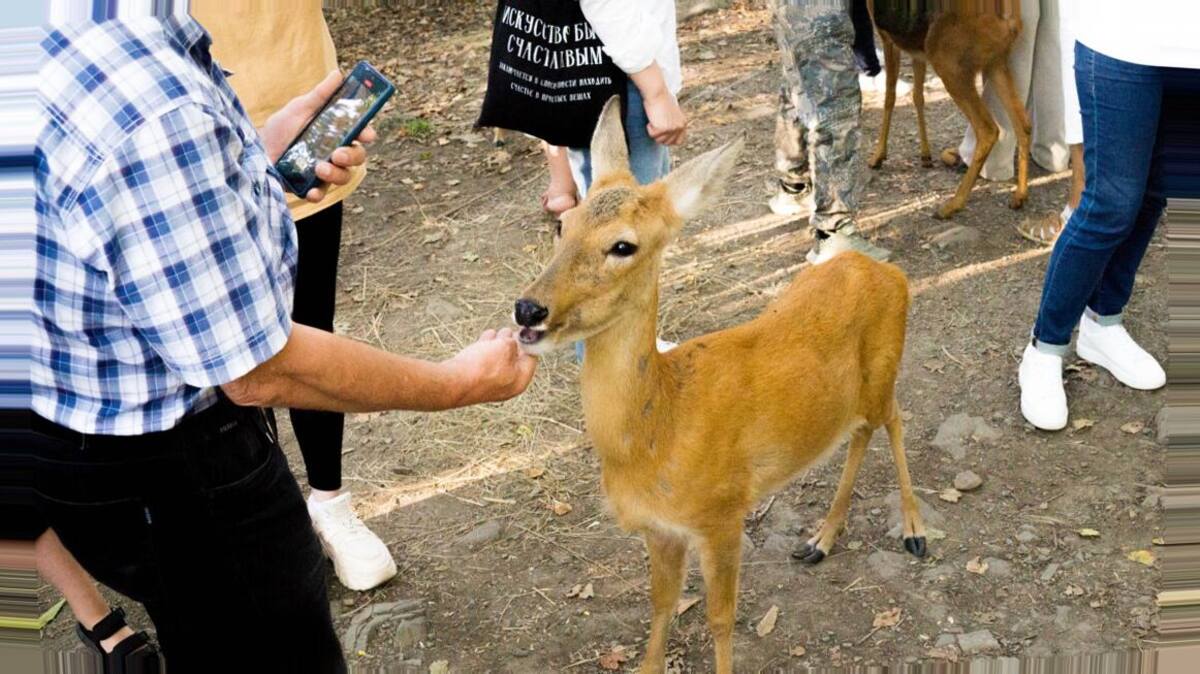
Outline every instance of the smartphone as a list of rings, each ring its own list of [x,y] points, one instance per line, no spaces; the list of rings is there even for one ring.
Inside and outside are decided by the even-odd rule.
[[[275,165],[289,191],[302,197],[321,182],[315,172],[317,163],[327,161],[338,147],[350,145],[395,91],[395,86],[366,61],[359,61],[345,78],[342,84],[278,160]]]

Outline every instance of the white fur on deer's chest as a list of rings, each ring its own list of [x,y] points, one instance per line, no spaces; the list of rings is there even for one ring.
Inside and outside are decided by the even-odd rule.
[[[602,484],[607,503],[621,528],[628,531],[642,531],[648,529],[655,529],[676,535],[689,537],[694,533],[691,527],[680,518],[672,516],[680,514],[671,508],[669,500],[665,498],[670,489],[669,485],[661,484],[647,488],[620,483],[616,480],[604,478]]]

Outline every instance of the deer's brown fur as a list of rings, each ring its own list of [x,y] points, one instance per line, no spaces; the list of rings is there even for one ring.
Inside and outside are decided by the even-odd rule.
[[[894,390],[904,343],[909,296],[906,278],[898,268],[849,252],[806,270],[753,321],[685,342],[664,355],[656,351],[658,280],[663,250],[685,221],[715,201],[735,165],[741,141],[699,156],[654,185],[638,186],[629,171],[618,107],[610,103],[601,119],[591,151],[596,180],[586,201],[565,215],[561,239],[544,273],[527,289],[523,298],[548,310],[545,320],[525,337],[541,336],[528,350],[538,352],[585,339],[582,396],[588,431],[600,458],[602,487],[621,527],[642,534],[649,552],[653,619],[642,672],[663,672],[668,629],[680,595],[689,543],[698,548],[707,590],[707,609],[719,674],[732,672],[732,641],[744,518],[759,500],[831,454],[849,437],[848,459],[835,500],[819,532],[809,542],[810,562],[828,554],[846,520],[854,479],[874,429],[887,427],[899,476],[906,546],[916,554],[924,554],[924,530],[911,488],[902,441],[902,425]],[[615,257],[611,251],[618,240],[639,246],[634,256]]]
[[[976,88],[976,77],[981,73],[993,84],[1004,105],[1017,137],[1018,149],[1016,187],[1008,203],[1012,209],[1022,208],[1028,193],[1028,165],[1031,127],[1027,112],[1017,94],[1008,60],[1012,46],[1022,29],[1019,0],[949,0],[928,3],[927,14],[902,23],[885,19],[907,11],[896,7],[903,0],[873,0],[869,6],[884,45],[886,84],[883,119],[874,155],[869,161],[870,168],[879,168],[886,157],[901,51],[910,54],[913,60],[913,102],[916,107],[922,164],[932,166],[924,113],[924,83],[927,63],[932,65],[952,99],[966,117],[977,137],[974,154],[954,196],[937,209],[935,216],[946,219],[962,209],[999,134],[999,128]],[[921,4],[910,11],[919,12],[927,5]]]

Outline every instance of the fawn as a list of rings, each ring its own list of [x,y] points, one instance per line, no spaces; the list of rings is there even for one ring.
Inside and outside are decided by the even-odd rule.
[[[977,139],[973,157],[955,195],[935,212],[936,217],[945,219],[962,209],[999,134],[999,128],[976,88],[975,79],[981,73],[994,84],[1016,133],[1018,146],[1017,184],[1009,203],[1010,208],[1021,209],[1028,195],[1028,166],[1031,127],[1024,105],[1018,97],[1008,62],[1009,53],[1022,28],[1019,0],[935,0],[914,5],[906,0],[873,0],[869,4],[872,17],[883,41],[887,79],[883,117],[876,149],[868,164],[873,169],[880,168],[886,156],[901,49],[913,58],[913,101],[917,116],[922,165],[933,166],[925,125],[923,88],[927,63],[932,65],[954,102],[968,119]]]
[[[905,547],[916,556],[925,556],[925,531],[911,487],[902,440],[902,423],[893,392],[904,344],[909,296],[906,278],[898,268],[847,251],[805,271],[754,321],[688,341],[661,355],[656,348],[659,273],[663,251],[686,220],[696,216],[720,196],[744,143],[740,140],[693,159],[657,183],[639,187],[630,171],[617,99],[605,107],[591,144],[595,181],[585,202],[565,214],[553,259],[514,307],[522,348],[537,355],[581,339],[586,343],[581,378],[583,407],[589,434],[600,458],[602,487],[621,527],[642,534],[649,552],[653,617],[642,673],[663,672],[668,631],[681,591],[689,542],[698,546],[707,592],[707,611],[719,674],[732,672],[732,638],[745,514],[763,497],[833,453],[849,437],[849,453],[834,502],[819,531],[806,543],[807,562],[817,563],[829,553],[846,520],[855,477],[875,428],[887,427],[900,483]]]

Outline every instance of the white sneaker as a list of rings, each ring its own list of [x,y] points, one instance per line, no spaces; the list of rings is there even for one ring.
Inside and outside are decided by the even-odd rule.
[[[1021,391],[1021,411],[1026,420],[1039,429],[1050,431],[1062,430],[1066,425],[1068,418],[1068,409],[1062,375],[1063,360],[1061,356],[1043,353],[1031,344],[1026,347],[1019,369],[1019,383]]]
[[[341,583],[351,590],[364,591],[380,585],[397,574],[397,568],[391,553],[381,539],[368,529],[350,507],[350,494],[347,492],[327,501],[316,501],[310,496],[307,500],[308,510],[315,530],[326,555],[333,561],[336,574]]]
[[[882,70],[877,75],[871,76],[864,74],[859,75],[860,90],[865,93],[871,93],[886,94],[886,70]],[[912,92],[912,85],[902,78],[898,78],[896,85],[896,96],[903,96]]]
[[[656,345],[658,353],[665,353],[670,351],[677,347],[678,343],[660,338],[656,338]]]
[[[1120,382],[1131,388],[1142,390],[1154,390],[1166,385],[1166,373],[1156,359],[1135,342],[1122,325],[1102,326],[1086,314],[1081,321],[1076,351],[1080,357],[1107,370]]]

